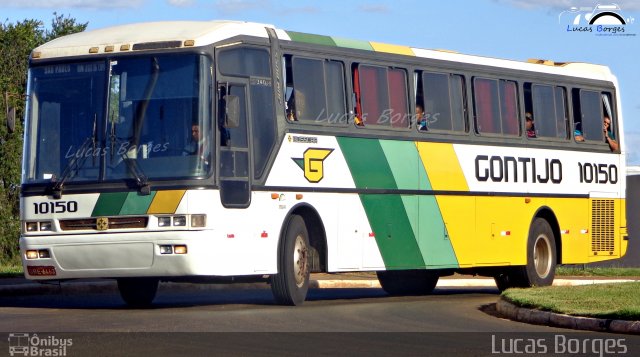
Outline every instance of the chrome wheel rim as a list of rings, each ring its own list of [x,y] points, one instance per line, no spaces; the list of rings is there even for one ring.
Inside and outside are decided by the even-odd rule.
[[[297,287],[302,287],[304,284],[308,275],[308,263],[307,265],[308,254],[307,247],[304,239],[302,235],[298,235],[295,240],[294,253],[293,260],[294,258],[294,273]]]
[[[534,264],[537,275],[541,278],[546,278],[549,274],[551,270],[552,261],[552,257],[551,246],[549,240],[549,238],[544,235],[541,235],[537,237],[534,247],[534,251],[533,254]]]

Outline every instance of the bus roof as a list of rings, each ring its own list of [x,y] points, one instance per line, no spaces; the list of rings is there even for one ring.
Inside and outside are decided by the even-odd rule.
[[[276,29],[273,25],[238,21],[172,21],[129,24],[76,33],[58,38],[40,46],[32,51],[32,59],[56,58],[71,56],[80,56],[100,53],[138,51],[165,48],[176,48],[207,45],[240,35],[268,38],[266,28],[274,28],[279,39],[324,45],[414,56],[449,61],[556,74],[604,80],[612,80],[612,75],[608,67],[601,65],[584,63],[556,62],[545,60],[533,59],[526,62],[463,54],[445,50],[430,50],[404,46],[318,35]]]

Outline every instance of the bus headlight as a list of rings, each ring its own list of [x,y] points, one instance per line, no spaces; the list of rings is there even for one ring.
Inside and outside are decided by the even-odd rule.
[[[44,222],[40,222],[39,225],[40,231],[52,231],[52,222],[50,221],[42,221]]]
[[[206,215],[202,214],[199,214],[195,215],[191,215],[191,227],[197,228],[201,228],[206,226]]]
[[[26,232],[33,232],[38,231],[38,222],[26,222],[25,224],[25,228]]]
[[[161,227],[166,227],[171,225],[171,217],[167,216],[163,216],[165,217],[158,217],[158,226]]]
[[[186,226],[186,216],[175,216],[173,219],[173,225],[176,226]]]

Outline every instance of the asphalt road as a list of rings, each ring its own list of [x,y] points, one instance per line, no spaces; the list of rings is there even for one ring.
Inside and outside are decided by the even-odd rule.
[[[437,288],[433,295],[416,297],[389,297],[380,289],[312,289],[305,304],[299,307],[274,306],[269,289],[178,292],[160,292],[151,309],[130,309],[113,293],[100,294],[0,297],[0,329],[8,338],[0,338],[0,353],[9,349],[10,333],[37,333],[39,339],[57,340],[72,339],[74,343],[65,350],[67,356],[105,355],[191,355],[350,355],[357,354],[380,355],[491,355],[502,349],[524,348],[526,340],[534,338],[547,344],[547,352],[555,352],[554,345],[558,336],[574,336],[575,340],[622,339],[628,352],[640,352],[640,337],[582,332],[518,323],[492,316],[491,305],[499,298],[496,288]]]

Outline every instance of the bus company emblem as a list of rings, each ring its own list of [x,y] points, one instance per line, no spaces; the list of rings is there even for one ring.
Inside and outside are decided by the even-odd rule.
[[[304,153],[302,158],[291,158],[304,172],[304,177],[311,183],[318,183],[323,179],[324,175],[323,161],[332,153],[334,149],[318,148],[308,148]]]
[[[96,221],[96,229],[99,231],[103,231],[108,229],[109,227],[109,219],[106,217],[98,217]]]

